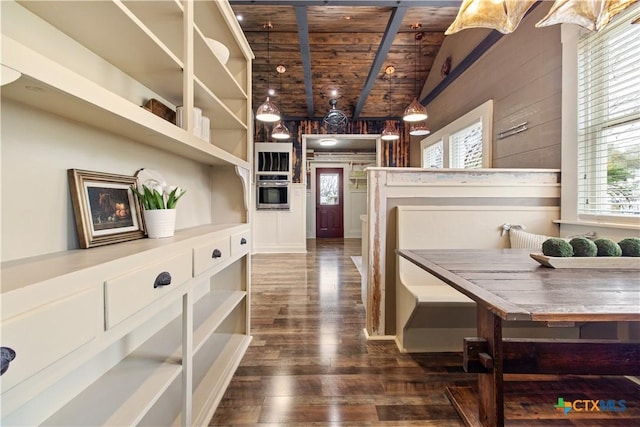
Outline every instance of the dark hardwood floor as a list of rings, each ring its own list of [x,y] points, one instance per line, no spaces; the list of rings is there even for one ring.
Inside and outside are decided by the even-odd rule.
[[[476,377],[461,370],[461,355],[456,353],[401,354],[393,341],[366,341],[363,331],[365,314],[360,295],[360,275],[350,257],[360,255],[360,239],[319,239],[308,241],[308,254],[261,254],[253,256],[252,290],[251,297],[253,342],[231,382],[210,424],[216,426],[429,426],[447,427],[463,425],[445,394],[445,387],[451,385],[475,387]],[[505,385],[508,401],[505,407],[508,426],[640,426],[640,387],[623,378],[539,377],[537,381],[514,376]],[[560,396],[566,401],[581,399],[605,399],[626,400],[625,412],[575,413],[566,415],[552,407]]]

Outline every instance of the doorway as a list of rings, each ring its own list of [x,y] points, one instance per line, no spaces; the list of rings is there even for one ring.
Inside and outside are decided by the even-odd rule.
[[[316,168],[316,238],[340,238],[344,237],[344,202],[343,179],[343,168]]]

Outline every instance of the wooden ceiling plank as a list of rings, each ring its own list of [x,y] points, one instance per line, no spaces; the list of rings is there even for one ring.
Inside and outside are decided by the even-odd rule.
[[[299,35],[300,51],[302,59],[304,80],[305,84],[305,92],[307,109],[307,113],[310,117],[313,116],[314,108],[313,94],[311,72],[311,64],[310,49],[308,25],[307,19],[306,6],[295,6],[296,21],[297,21]]]
[[[357,120],[364,106],[368,96],[377,78],[379,72],[387,56],[395,38],[402,24],[403,19],[407,11],[407,6],[394,8],[391,15],[375,58],[370,70],[364,86],[353,113],[352,119]]]

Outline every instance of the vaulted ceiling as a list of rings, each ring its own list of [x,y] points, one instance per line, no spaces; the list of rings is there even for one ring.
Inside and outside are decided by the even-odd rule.
[[[283,1],[279,0],[229,0],[236,16],[242,16],[240,24],[255,55],[253,66],[253,111],[266,99],[268,85],[277,92],[272,98],[287,119],[321,118],[329,111],[331,98],[338,99],[337,108],[345,112],[351,120],[399,117],[413,98],[419,94],[432,67],[434,59],[444,39],[444,31],[455,20],[461,1],[410,0],[406,1],[316,0]],[[396,69],[389,80],[386,76],[385,69],[390,64]],[[276,70],[276,65],[285,65],[286,72],[280,75]],[[415,39],[417,31],[423,33],[420,40]],[[268,31],[264,25],[270,22],[273,27]],[[420,28],[415,30],[415,24],[420,24]]]

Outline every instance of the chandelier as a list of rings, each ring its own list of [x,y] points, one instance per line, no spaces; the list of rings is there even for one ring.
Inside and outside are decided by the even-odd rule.
[[[348,123],[348,119],[346,115],[343,111],[336,109],[337,101],[336,99],[331,99],[330,102],[331,108],[324,117],[322,122],[325,129],[327,133],[334,134],[344,133],[345,130]]]

